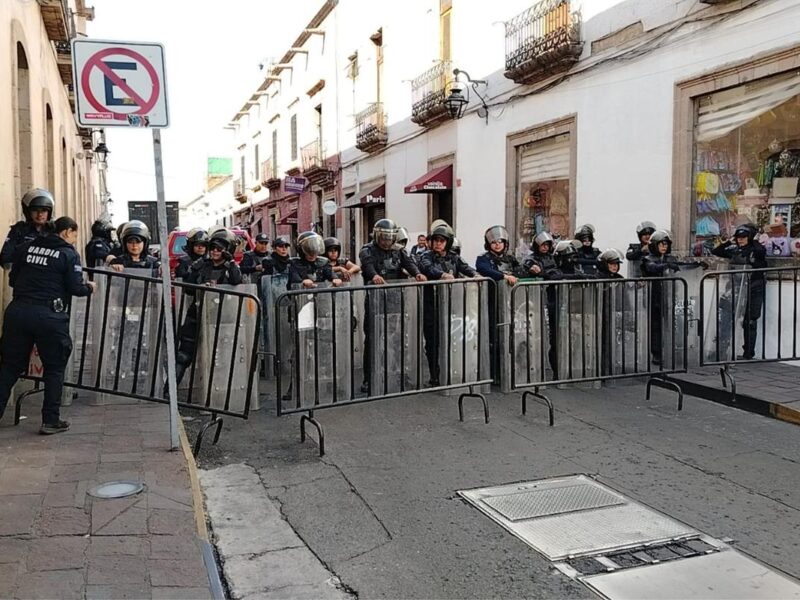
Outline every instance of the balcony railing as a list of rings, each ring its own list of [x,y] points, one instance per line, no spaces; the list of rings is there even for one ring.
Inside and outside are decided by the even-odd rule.
[[[72,24],[72,17],[67,0],[38,0],[45,30],[50,40],[56,42],[67,42],[74,36],[74,32]]]
[[[567,70],[579,60],[583,47],[581,36],[581,14],[577,11],[571,11],[571,0],[542,0],[505,23],[506,57],[505,76],[520,84],[530,84]]]
[[[301,162],[303,174],[312,184],[324,186],[332,181],[333,170],[327,163],[325,159],[325,150],[321,145],[318,139],[301,148]]]
[[[412,81],[412,114],[411,121],[424,127],[432,127],[448,118],[448,113],[444,103],[448,87],[453,78],[450,61],[437,61],[437,63]]]
[[[384,112],[382,103],[372,103],[364,110],[356,114],[355,119],[357,130],[356,147],[365,152],[373,152],[381,149],[386,146],[388,139]]]
[[[234,197],[238,202],[242,203],[246,203],[247,197],[244,188],[244,183],[242,179],[235,179],[233,182],[233,189]]]
[[[62,81],[65,85],[72,83],[72,59],[71,46],[70,42],[60,41],[53,42],[57,65]]]
[[[270,157],[262,163],[261,174],[262,172],[262,184],[271,190],[279,188],[281,184],[281,180],[278,174],[277,164]]]

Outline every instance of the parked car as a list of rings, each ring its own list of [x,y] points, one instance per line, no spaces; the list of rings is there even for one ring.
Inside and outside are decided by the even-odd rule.
[[[168,237],[169,261],[169,265],[170,271],[173,277],[180,258],[186,254],[185,248],[188,231],[176,231],[171,231]],[[244,252],[251,250],[255,247],[254,242],[249,232],[245,230],[236,228],[229,229],[236,235],[239,241],[234,257],[237,264],[241,262]]]

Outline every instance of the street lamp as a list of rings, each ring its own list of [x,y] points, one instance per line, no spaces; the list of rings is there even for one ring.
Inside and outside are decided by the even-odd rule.
[[[459,119],[463,116],[465,109],[469,102],[469,88],[462,89],[459,83],[459,76],[463,75],[475,94],[481,102],[482,107],[477,112],[479,116],[484,118],[488,125],[488,106],[484,97],[478,91],[477,86],[482,85],[487,86],[487,81],[483,80],[473,80],[466,71],[458,69],[453,70],[454,79],[448,95],[443,102],[451,119],[455,120]]]
[[[100,141],[94,150],[95,155],[97,156],[100,163],[105,164],[107,163],[107,157],[110,153],[104,141]]]
[[[463,115],[464,110],[469,101],[467,97],[465,97],[460,89],[456,87],[452,87],[449,96],[444,101],[445,106],[451,119],[455,120],[460,119]]]

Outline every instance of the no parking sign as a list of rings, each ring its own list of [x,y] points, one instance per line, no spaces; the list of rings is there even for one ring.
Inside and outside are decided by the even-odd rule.
[[[153,43],[140,43],[77,39],[72,42],[74,87],[76,102],[76,115],[79,125],[86,127],[104,127],[115,126],[165,128],[169,125],[163,45]]]

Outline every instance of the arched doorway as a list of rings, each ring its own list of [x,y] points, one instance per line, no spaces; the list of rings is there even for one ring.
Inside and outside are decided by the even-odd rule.
[[[19,41],[16,45],[16,63],[14,87],[15,91],[13,98],[15,105],[15,133],[17,148],[15,166],[15,188],[17,200],[29,189],[33,187],[31,102],[30,85],[30,75],[27,56],[23,46]],[[19,214],[21,218],[21,211],[18,207]]]
[[[45,156],[47,189],[53,194],[56,195],[56,181],[55,164],[56,144],[54,132],[53,115],[49,103],[45,105],[45,139],[44,148]],[[65,206],[57,200],[54,217],[66,214]]]

